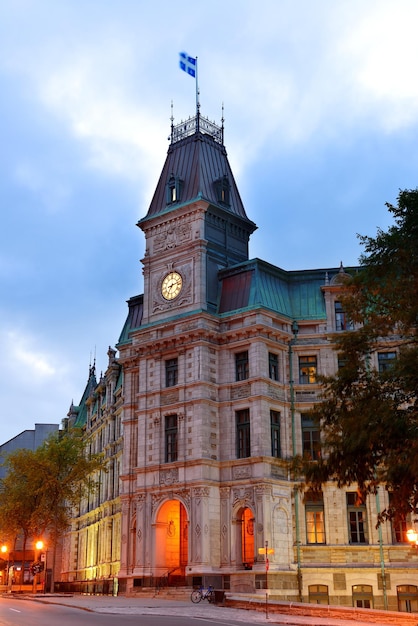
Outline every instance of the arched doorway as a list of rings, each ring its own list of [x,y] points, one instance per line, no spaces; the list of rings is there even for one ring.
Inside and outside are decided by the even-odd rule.
[[[242,510],[241,519],[241,546],[242,563],[245,569],[252,569],[254,562],[254,516],[252,510],[247,507]]]
[[[164,503],[158,511],[155,527],[155,576],[178,576],[180,577],[185,575],[185,568],[188,562],[188,522],[186,509],[180,501],[176,500],[171,500]]]

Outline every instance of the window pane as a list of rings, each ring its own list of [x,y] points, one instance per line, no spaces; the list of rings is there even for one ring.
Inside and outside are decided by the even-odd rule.
[[[280,413],[276,411],[270,410],[271,430],[271,452],[272,456],[277,458],[281,457],[280,429]]]
[[[178,379],[178,362],[177,358],[169,359],[169,360],[165,361],[166,381],[166,387],[174,386],[177,385]]]
[[[300,356],[299,359],[299,379],[301,384],[311,384],[316,383],[317,367],[317,356]]]
[[[378,354],[378,371],[382,373],[383,372],[388,371],[393,368],[396,358],[396,352],[383,352]]]
[[[249,376],[248,351],[243,352],[235,354],[236,370],[236,381],[244,380],[248,378]]]
[[[173,462],[177,460],[177,415],[170,415],[165,417],[165,462]]]
[[[250,423],[249,410],[247,409],[236,412],[237,443],[237,458],[245,458],[250,456]]]
[[[307,542],[311,544],[316,543],[325,543],[324,511],[319,509],[315,510],[314,509],[310,510],[307,507],[306,512],[306,520]]]
[[[301,417],[302,423],[302,446],[303,456],[312,460],[318,460],[321,454],[320,435],[320,429],[310,418],[302,415]]]
[[[273,380],[279,381],[278,356],[278,355],[271,353],[269,353],[269,377]]]
[[[359,498],[357,493],[353,492],[346,493],[347,502],[348,524],[349,537],[350,543],[367,543],[367,529],[366,508]]]

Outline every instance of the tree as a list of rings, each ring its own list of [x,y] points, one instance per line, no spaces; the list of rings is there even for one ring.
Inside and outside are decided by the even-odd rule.
[[[390,493],[390,505],[380,514],[380,519],[405,519],[407,513],[418,513],[418,349],[417,334],[418,312],[418,189],[400,191],[397,206],[386,204],[394,219],[394,224],[385,232],[379,229],[375,237],[359,236],[364,252],[360,258],[360,271],[345,283],[342,301],[348,317],[355,323],[354,330],[333,335],[333,340],[342,365],[335,376],[322,379],[324,388],[322,401],[313,409],[313,417],[321,429],[323,455],[317,463],[301,463],[310,487],[318,488],[328,480],[335,480],[339,487],[356,484],[363,499],[370,493],[375,493],[379,484],[385,484]],[[397,355],[391,364],[379,371],[371,366],[371,355],[380,349],[393,350]]]
[[[24,547],[28,538],[38,538],[47,534],[53,549],[53,573],[55,569],[56,543],[69,524],[72,516],[72,509],[86,496],[97,488],[97,474],[106,468],[102,454],[88,454],[86,450],[87,444],[80,430],[70,430],[52,435],[38,448],[34,451],[22,449],[9,454],[5,462],[8,471],[0,486],[0,527],[5,535],[16,536],[20,531],[23,535]]]

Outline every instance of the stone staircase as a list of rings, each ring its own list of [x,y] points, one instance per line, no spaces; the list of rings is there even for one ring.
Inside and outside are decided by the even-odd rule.
[[[191,593],[194,588],[187,586],[168,586],[164,587],[145,587],[139,588],[130,594],[131,597],[149,597],[166,599],[185,600],[190,600]]]

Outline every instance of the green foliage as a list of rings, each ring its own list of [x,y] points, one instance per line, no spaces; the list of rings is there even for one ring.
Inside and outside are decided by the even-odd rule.
[[[104,462],[101,455],[86,455],[86,443],[80,431],[74,430],[69,432],[61,432],[50,437],[35,451],[21,449],[8,455],[5,462],[8,472],[0,485],[0,528],[5,536],[14,537],[21,531],[25,538],[43,536],[46,532],[54,541],[68,525],[71,518],[71,508],[79,503],[81,498],[96,488],[95,477],[99,471],[104,469]]]
[[[397,206],[387,205],[394,218],[394,225],[385,232],[379,229],[376,238],[360,237],[365,252],[361,257],[361,272],[346,283],[342,300],[344,308],[351,320],[356,322],[355,330],[337,334],[333,338],[340,360],[344,364],[335,376],[322,379],[324,390],[322,402],[314,408],[313,417],[321,427],[323,446],[323,457],[315,464],[302,463],[302,468],[311,487],[318,488],[326,480],[335,480],[340,487],[357,483],[362,497],[375,492],[378,484],[384,483],[391,493],[390,506],[381,513],[381,520],[389,518],[403,518],[409,513],[418,513],[418,345],[417,338],[418,302],[418,190],[400,191]],[[370,354],[379,350],[397,350],[398,356],[392,367],[382,373],[371,367]]]

